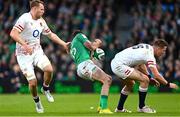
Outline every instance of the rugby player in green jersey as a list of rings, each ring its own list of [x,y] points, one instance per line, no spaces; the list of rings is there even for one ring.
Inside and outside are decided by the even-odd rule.
[[[87,37],[79,30],[76,30],[73,34],[73,39],[71,43],[70,52],[70,54],[73,59],[75,63],[77,68],[77,72],[78,76],[85,79],[94,80],[100,81],[103,85],[102,85],[100,101],[100,104],[98,108],[98,112],[101,113],[110,114],[112,113],[108,107],[107,105],[109,89],[112,81],[112,77],[105,73],[103,70],[93,63],[91,55],[91,51],[92,52],[102,45],[102,41],[96,38],[94,42],[89,41]]]

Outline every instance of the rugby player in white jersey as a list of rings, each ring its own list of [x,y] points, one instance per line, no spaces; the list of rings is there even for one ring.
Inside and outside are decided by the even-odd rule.
[[[139,44],[128,48],[116,54],[112,61],[111,62],[111,68],[114,74],[115,74],[122,79],[125,85],[122,89],[121,92],[121,96],[119,100],[119,104],[115,110],[115,112],[130,112],[128,113],[132,112],[124,108],[124,104],[132,88],[135,83],[135,81],[139,81],[140,84],[139,89],[139,103],[138,112],[151,113],[156,113],[156,110],[153,109],[145,105],[145,100],[148,88],[149,82],[153,82],[154,85],[159,86],[161,82],[161,84],[165,85],[170,88],[174,88],[177,89],[178,87],[176,84],[168,82],[158,71],[157,67],[156,66],[156,61],[155,57],[159,57],[165,54],[168,45],[165,40],[159,39],[160,40],[156,40],[153,44],[153,46],[146,44]],[[147,66],[150,70],[154,78],[154,79],[151,78],[146,67]]]
[[[63,46],[67,51],[69,43],[67,43],[62,40],[54,33],[50,30],[45,21],[42,17],[44,13],[44,4],[42,1],[38,0],[31,0],[30,3],[30,12],[22,14],[18,19],[10,33],[11,38],[16,41],[16,55],[18,63],[29,84],[29,88],[35,102],[36,110],[39,113],[43,113],[44,109],[42,105],[39,97],[37,93],[37,80],[34,71],[34,66],[36,66],[40,68],[44,73],[44,79],[43,86],[41,90],[45,95],[46,96],[48,101],[50,102],[54,102],[54,99],[49,90],[49,85],[51,81],[53,73],[53,69],[51,64],[49,60],[42,50],[40,43],[40,35],[42,34],[47,36],[47,37],[61,46]]]

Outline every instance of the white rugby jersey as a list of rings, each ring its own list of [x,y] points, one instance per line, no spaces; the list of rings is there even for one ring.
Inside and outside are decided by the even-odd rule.
[[[28,45],[34,49],[32,50],[35,50],[41,48],[40,43],[40,39],[41,33],[44,35],[46,35],[50,33],[51,31],[47,25],[44,19],[42,18],[36,20],[32,19],[32,15],[30,13],[29,11],[29,13],[25,13],[19,17],[19,18],[13,28],[17,29],[20,33],[21,38],[26,41]],[[17,56],[19,54],[23,54],[25,52],[21,45],[18,43],[16,43],[16,52]]]
[[[152,67],[156,66],[156,60],[154,56],[154,51],[152,46],[147,44],[139,44],[134,46],[133,46],[126,49],[116,54],[114,59],[117,63],[118,65],[118,62],[122,63],[131,67],[138,65],[145,64],[149,66],[147,67]]]

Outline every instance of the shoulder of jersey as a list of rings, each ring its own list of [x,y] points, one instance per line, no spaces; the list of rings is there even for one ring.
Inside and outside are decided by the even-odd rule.
[[[153,55],[154,51],[152,46],[148,44],[149,46],[149,48],[147,52],[148,52],[148,53]]]
[[[30,15],[29,13],[25,13],[20,16],[20,17],[24,19],[25,20],[29,20],[30,18],[31,20]]]
[[[87,36],[83,34],[81,35],[85,38],[87,38]]]
[[[80,36],[84,38],[87,38],[87,36],[81,33],[80,33],[76,35]]]
[[[25,18],[30,17],[30,13],[26,13],[22,14],[22,17],[27,17]]]
[[[76,34],[75,38],[76,37],[81,37],[82,35],[83,34],[80,33]]]
[[[150,50],[154,50],[153,49],[152,45],[150,45],[148,44],[150,48]]]
[[[46,22],[42,16],[40,19],[44,24]]]

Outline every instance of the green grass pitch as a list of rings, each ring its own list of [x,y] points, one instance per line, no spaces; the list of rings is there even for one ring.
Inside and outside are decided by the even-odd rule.
[[[99,101],[99,94],[54,94],[55,102],[53,103],[48,103],[44,95],[40,95],[42,102],[43,105],[45,109],[45,113],[41,114],[37,114],[34,107],[34,103],[30,95],[26,94],[27,95],[17,94],[1,94],[0,97],[0,116],[169,116],[180,116],[180,95],[177,93],[158,93],[154,94],[148,94],[147,97],[147,105],[149,105],[155,109],[156,109],[157,113],[155,114],[151,114],[139,113],[135,110],[137,110],[138,100],[138,94],[130,94],[127,101],[125,105],[126,108],[133,111],[133,113],[116,113],[109,115],[99,115],[96,111]],[[119,98],[119,94],[110,94],[109,98],[109,102],[108,104],[110,109],[113,111],[117,105]]]

